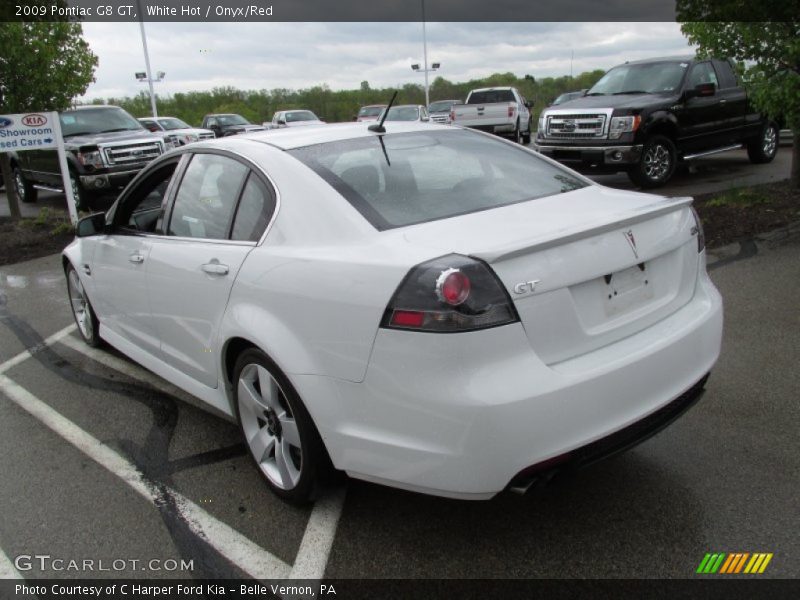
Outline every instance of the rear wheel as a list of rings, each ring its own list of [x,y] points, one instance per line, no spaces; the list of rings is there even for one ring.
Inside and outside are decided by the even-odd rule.
[[[99,322],[94,312],[84,288],[76,271],[72,265],[69,265],[67,271],[67,285],[69,298],[74,318],[81,336],[86,343],[93,347],[99,347],[103,342],[99,336]]]
[[[520,130],[520,126],[519,119],[516,123],[515,130],[513,134],[513,141],[518,144],[522,144],[522,135]]]
[[[527,131],[523,134],[522,135],[522,143],[526,145],[530,144],[531,140],[532,124],[532,122],[529,118]]]
[[[20,201],[24,203],[32,203],[36,201],[37,197],[37,189],[24,176],[18,165],[13,167],[14,186]]]
[[[259,471],[275,494],[288,501],[299,504],[307,503],[317,496],[321,479],[329,469],[329,460],[321,439],[305,407],[291,383],[274,363],[261,350],[249,349],[242,353],[236,363],[234,371],[236,413],[244,439]]]
[[[764,127],[761,134],[757,140],[752,142],[747,145],[748,156],[751,162],[755,164],[762,164],[771,162],[777,153],[779,136],[779,131],[777,125],[773,122],[767,122]]]
[[[671,178],[676,168],[677,156],[675,145],[668,137],[661,135],[654,135],[645,141],[639,163],[628,170],[628,175],[633,183],[643,188],[654,188],[662,186]]]

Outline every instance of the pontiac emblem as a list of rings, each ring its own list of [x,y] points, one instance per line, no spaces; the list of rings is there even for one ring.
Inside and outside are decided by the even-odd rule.
[[[636,258],[639,258],[638,254],[637,247],[634,235],[632,229],[628,229],[630,230],[622,233],[628,242]]]

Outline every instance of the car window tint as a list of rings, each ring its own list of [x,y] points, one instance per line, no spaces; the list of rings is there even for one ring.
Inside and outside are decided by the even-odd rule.
[[[467,130],[455,130],[388,135],[319,144],[289,151],[296,157],[315,171],[357,209],[376,229],[383,230],[485,210],[578,189],[587,185],[558,166],[552,165],[531,152],[495,138]]]
[[[688,80],[687,88],[691,89],[696,87],[698,85],[712,83],[719,87],[715,71],[709,62],[697,63],[694,67],[693,67]]]
[[[241,197],[232,229],[231,239],[241,241],[258,241],[264,232],[273,213],[275,205],[274,199],[267,187],[258,177],[251,173],[246,184]]]
[[[232,159],[222,156],[210,154],[196,154],[192,159],[181,181],[175,200],[167,234],[182,237],[213,239],[227,239],[228,227],[242,183],[248,171],[244,165]]]
[[[164,199],[178,163],[175,161],[160,167],[132,188],[119,206],[115,221],[125,229],[141,232],[152,233],[156,232],[156,226],[164,211]]]
[[[720,88],[722,89],[738,87],[737,81],[735,73],[733,71],[731,64],[726,60],[715,60],[713,62],[715,69],[720,81]]]

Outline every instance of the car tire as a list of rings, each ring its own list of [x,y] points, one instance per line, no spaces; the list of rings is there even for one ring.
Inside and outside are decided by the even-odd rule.
[[[513,135],[513,141],[518,144],[522,144],[522,135],[521,133],[519,120],[517,120],[515,128]]]
[[[245,444],[260,473],[274,493],[288,502],[300,505],[307,504],[318,496],[322,482],[332,469],[323,442],[308,412],[290,381],[267,355],[258,349],[252,348],[243,352],[237,359],[233,374],[235,412]]]
[[[780,133],[775,122],[769,121],[764,126],[757,140],[748,143],[747,147],[747,151],[750,162],[756,164],[763,164],[771,162],[777,154]]]
[[[70,171],[70,182],[72,187],[72,191],[77,210],[87,212],[91,211],[91,194],[83,188],[77,175],[72,171]]]
[[[24,203],[33,203],[37,201],[38,190],[34,187],[32,183],[25,178],[19,166],[15,165],[12,170],[14,181],[14,186],[20,201]]]
[[[94,311],[81,281],[74,267],[70,264],[67,268],[66,272],[68,295],[74,318],[80,334],[85,343],[93,347],[98,347],[102,345],[102,340],[99,335],[99,322]]]
[[[529,119],[527,132],[523,134],[522,135],[522,143],[525,145],[529,145],[531,142],[532,127],[532,123],[530,119]]]
[[[633,183],[642,188],[657,188],[667,183],[674,173],[677,165],[677,154],[675,145],[671,139],[663,135],[655,135],[646,139],[643,146],[641,158],[637,164],[628,170],[628,176]]]

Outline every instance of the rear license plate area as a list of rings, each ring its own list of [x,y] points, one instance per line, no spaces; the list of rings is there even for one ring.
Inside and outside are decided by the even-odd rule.
[[[646,303],[654,297],[653,283],[650,281],[646,263],[641,264],[604,276],[605,284],[603,301],[605,310],[607,316],[616,315],[627,312]]]

